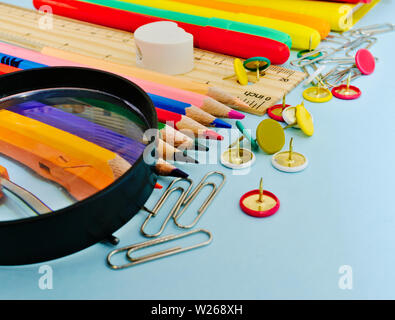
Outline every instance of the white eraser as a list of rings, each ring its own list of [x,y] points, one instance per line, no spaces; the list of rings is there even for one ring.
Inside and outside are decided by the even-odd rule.
[[[152,70],[170,75],[181,74],[191,71],[194,66],[193,36],[177,25],[177,23],[169,21],[161,21],[144,25],[140,27],[135,31],[134,36],[137,49],[136,60],[137,66],[143,68]]]

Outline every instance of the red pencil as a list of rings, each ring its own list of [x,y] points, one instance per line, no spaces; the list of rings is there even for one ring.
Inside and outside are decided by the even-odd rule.
[[[223,136],[220,135],[214,131],[209,129],[192,119],[186,116],[169,111],[162,109],[156,108],[157,115],[160,122],[165,123],[173,127],[178,130],[189,130],[193,132],[196,137],[203,137],[207,139],[223,140]]]
[[[14,72],[22,70],[21,69],[13,67],[8,65],[2,64],[0,62],[0,75],[9,73]]]

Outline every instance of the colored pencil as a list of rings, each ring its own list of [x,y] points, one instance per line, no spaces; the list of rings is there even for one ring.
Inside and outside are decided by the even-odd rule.
[[[161,122],[163,122],[172,126],[178,130],[187,130],[194,133],[195,137],[201,137],[218,140],[223,140],[223,136],[220,135],[214,131],[208,129],[204,126],[186,116],[162,109],[156,108],[158,119]]]
[[[21,69],[13,67],[8,65],[2,64],[0,64],[0,75],[3,74],[5,74],[13,72],[20,71]]]
[[[159,158],[163,158],[165,160],[177,161],[189,163],[199,163],[197,160],[189,156],[184,152],[165,142],[161,139],[158,139],[158,147],[157,149]]]
[[[102,70],[116,73],[126,78],[140,86],[146,91],[153,94],[164,96],[171,99],[177,100],[197,106],[203,110],[217,117],[236,119],[243,119],[245,116],[241,113],[207,96],[177,88],[134,77],[131,72],[129,76],[122,73],[122,65],[117,70],[111,70],[111,66],[102,67],[102,60],[83,56],[75,54],[69,55],[69,58],[73,58],[73,61],[57,57],[54,57],[23,48],[0,42],[0,52],[10,55],[16,56],[23,59],[42,63],[49,66],[68,66],[91,67]],[[77,61],[87,62],[85,64]],[[58,56],[61,53],[57,52]]]
[[[231,128],[231,125],[221,120],[216,118],[210,114],[192,105],[188,104],[172,99],[153,94],[149,94],[155,106],[178,113],[184,114],[201,123],[204,125],[208,125],[221,128]],[[48,65],[41,64],[27,60],[22,59],[17,57],[4,54],[5,53],[0,53],[0,63],[25,70],[35,68],[45,67]]]
[[[83,118],[36,101],[21,103],[8,109],[10,111],[41,122],[66,132],[76,135],[81,138],[118,154],[132,165],[136,162],[138,158],[142,155],[147,145],[115,132],[107,128],[87,120]],[[174,170],[174,166],[162,162],[154,168],[159,175],[163,172],[167,172],[166,176],[174,173],[178,177],[187,175],[185,172]],[[185,155],[180,155],[174,156],[174,152],[181,152],[172,148],[168,145],[162,142],[159,143],[158,152],[160,156],[164,155],[170,157],[172,156],[181,158]],[[193,158],[190,162],[195,161]]]
[[[193,35],[194,46],[206,50],[242,58],[248,58],[258,56],[264,56],[271,60],[273,64],[282,64],[286,62],[290,55],[290,51],[287,45],[281,42],[255,35],[234,31],[227,28],[221,28],[216,25],[199,25],[177,21],[178,26]],[[128,11],[114,8],[120,2],[106,1],[107,6],[79,1],[71,0],[63,0],[61,3],[53,0],[43,0],[35,2],[37,8],[41,5],[49,4],[55,14],[79,20],[129,32],[134,32],[139,27],[148,23],[160,21],[171,21],[168,19],[152,15],[150,11],[164,11],[162,10],[148,8],[148,11],[144,10],[145,6],[139,6],[128,4],[129,8],[133,7],[133,11]],[[137,13],[136,9],[140,9]]]
[[[193,105],[156,95],[152,94],[148,94],[156,107],[184,115],[185,115],[198,122],[206,126],[211,126],[219,128],[231,128],[232,126],[220,119],[216,118],[210,114]]]
[[[11,66],[16,68],[25,69],[38,68],[45,67],[46,65],[18,58],[18,57],[8,55],[1,53],[0,54],[0,63]]]
[[[224,104],[240,108],[249,108],[249,106],[238,98],[231,95],[221,89],[204,84],[160,73],[149,70],[139,68],[132,66],[126,66],[111,62],[97,59],[74,53],[65,51],[56,48],[44,47],[41,52],[46,55],[76,62],[107,71],[154,82],[188,91],[189,91],[209,96],[218,101]]]
[[[159,122],[158,127],[161,138],[168,143],[177,147],[182,147],[182,149],[194,149],[198,151],[208,151],[209,149],[208,147],[200,144],[194,139],[166,124]]]
[[[156,173],[161,176],[169,176],[174,177],[187,178],[189,175],[183,171],[169,163],[164,160],[160,158],[157,160],[156,169]]]

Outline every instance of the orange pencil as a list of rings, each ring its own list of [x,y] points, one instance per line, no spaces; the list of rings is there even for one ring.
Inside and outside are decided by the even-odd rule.
[[[186,3],[199,6],[215,9],[238,13],[240,12],[258,16],[266,17],[274,19],[283,20],[307,26],[317,30],[320,34],[322,40],[329,34],[330,30],[330,23],[326,20],[308,15],[284,11],[264,7],[250,6],[242,5],[242,1],[240,4],[224,2],[213,0],[172,0],[173,2],[177,2]]]

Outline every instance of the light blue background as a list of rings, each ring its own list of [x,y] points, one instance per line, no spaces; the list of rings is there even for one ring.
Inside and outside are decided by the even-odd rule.
[[[287,142],[291,136],[295,137],[294,148],[310,157],[310,165],[303,173],[288,174],[277,171],[270,164],[271,157],[260,152],[251,174],[240,176],[232,175],[231,171],[219,165],[181,165],[197,183],[208,170],[220,170],[227,174],[227,184],[197,226],[213,231],[213,243],[204,248],[120,271],[112,271],[105,265],[105,257],[112,248],[101,243],[71,256],[45,263],[53,268],[53,290],[40,290],[38,285],[40,264],[20,267],[0,267],[0,298],[7,299],[329,299],[395,299],[395,257],[394,163],[395,153],[394,56],[394,34],[378,35],[378,42],[371,50],[380,59],[374,74],[359,79],[353,83],[361,88],[363,93],[360,99],[352,101],[333,100],[324,104],[305,103],[314,117],[316,131],[312,138],[304,137],[297,129],[286,130]],[[249,190],[257,188],[261,176],[264,180],[264,187],[278,196],[282,205],[277,214],[267,219],[256,219],[246,215],[237,207],[240,196]],[[394,21],[395,4],[388,0],[382,0],[358,25],[367,25]],[[140,213],[116,233],[123,245],[144,241],[138,230],[145,217],[145,213]],[[341,290],[338,285],[341,265],[351,265],[353,272],[353,290]],[[300,103],[303,86],[299,87],[286,97],[290,104]],[[248,115],[243,123],[253,130],[263,118]],[[156,191],[146,205],[151,208],[162,192]],[[4,1],[10,3],[31,7],[31,1]],[[164,234],[180,232],[170,223]],[[166,186],[167,178],[159,181]],[[164,218],[166,207],[160,216]],[[153,224],[158,226],[160,221],[156,220]]]

